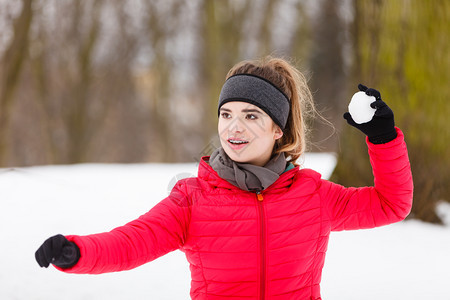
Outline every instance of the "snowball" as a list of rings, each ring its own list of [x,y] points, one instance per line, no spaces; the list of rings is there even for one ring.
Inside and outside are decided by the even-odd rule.
[[[366,95],[365,92],[360,91],[354,94],[348,106],[348,110],[354,121],[358,124],[366,123],[372,120],[376,110],[369,105],[373,102],[376,101],[375,97]]]

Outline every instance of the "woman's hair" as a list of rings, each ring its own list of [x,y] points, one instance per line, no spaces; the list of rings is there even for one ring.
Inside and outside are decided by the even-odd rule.
[[[276,140],[272,155],[278,153],[285,152],[287,161],[292,163],[297,166],[296,160],[306,151],[306,140],[308,129],[305,119],[317,113],[314,104],[312,94],[308,87],[306,78],[298,69],[285,59],[268,56],[261,59],[242,61],[231,68],[227,75],[227,79],[231,76],[237,74],[253,74],[265,78],[271,82],[287,95],[290,100],[290,110],[286,125],[281,138]]]

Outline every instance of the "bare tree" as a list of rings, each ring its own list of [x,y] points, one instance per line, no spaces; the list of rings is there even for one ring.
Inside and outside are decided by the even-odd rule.
[[[28,36],[30,29],[33,13],[32,7],[33,1],[31,0],[23,0],[21,13],[14,21],[14,32],[13,37],[10,43],[7,47],[2,58],[0,59],[1,73],[2,78],[0,82],[0,164],[4,164],[5,156],[8,149],[7,144],[9,128],[9,122],[11,114],[11,110],[14,99],[14,93],[18,84],[19,78],[22,68],[22,66],[27,56],[28,42]]]
[[[347,75],[345,68],[343,56],[345,25],[339,13],[340,2],[332,0],[323,0],[313,26],[313,43],[310,55],[311,57],[309,62],[312,74],[311,88],[313,92],[316,103],[323,116],[333,124],[339,130],[343,123],[342,115],[345,110],[347,91]],[[322,122],[318,119],[314,126],[313,138],[316,145],[321,149],[325,149],[332,152],[338,150],[338,141],[333,129],[329,124]]]

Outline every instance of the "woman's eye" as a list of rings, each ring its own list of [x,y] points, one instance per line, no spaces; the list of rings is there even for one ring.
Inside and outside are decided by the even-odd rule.
[[[228,113],[224,112],[220,114],[222,115],[221,116],[224,118],[229,118],[230,115]]]
[[[251,120],[255,120],[258,118],[253,114],[249,114],[248,113],[247,118]]]

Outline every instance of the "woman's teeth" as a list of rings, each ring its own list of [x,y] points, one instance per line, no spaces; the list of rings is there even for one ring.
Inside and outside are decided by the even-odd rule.
[[[233,144],[241,144],[248,143],[248,141],[236,140],[231,140],[230,138],[229,142]]]

